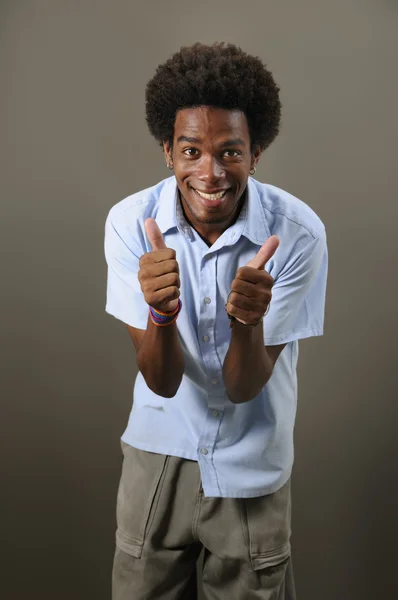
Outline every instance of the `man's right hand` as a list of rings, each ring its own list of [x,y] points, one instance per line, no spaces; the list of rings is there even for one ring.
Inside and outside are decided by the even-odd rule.
[[[145,229],[147,237],[152,247],[152,251],[145,254],[141,257],[139,264],[140,268],[138,277],[145,300],[149,306],[162,312],[170,312],[176,308],[180,294],[180,286],[179,269],[175,251],[166,247],[162,234],[157,224],[154,219],[148,218],[145,222]]]

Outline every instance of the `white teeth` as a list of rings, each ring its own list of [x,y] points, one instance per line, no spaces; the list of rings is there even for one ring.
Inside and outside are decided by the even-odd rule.
[[[215,194],[208,194],[198,191],[200,190],[195,190],[199,195],[205,199],[210,200],[216,200],[221,199],[226,192],[226,190],[219,192]]]

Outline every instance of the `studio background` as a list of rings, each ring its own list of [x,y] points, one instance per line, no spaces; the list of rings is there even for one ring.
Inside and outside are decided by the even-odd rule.
[[[114,541],[116,495],[121,463],[119,438],[127,422],[136,371],[133,348],[125,327],[104,312],[106,275],[103,245],[104,221],[113,203],[170,175],[158,147],[147,131],[144,115],[144,87],[157,66],[185,44],[230,41],[265,60],[281,88],[284,109],[282,133],[261,160],[255,177],[283,188],[310,204],[327,226],[330,260],[325,336],[300,343],[299,406],[295,435],[296,459],[293,481],[293,548],[298,600],[367,600],[393,597],[396,589],[397,483],[397,450],[398,385],[397,366],[397,145],[398,131],[397,108],[398,3],[392,0],[325,0],[161,2],[86,0],[2,0],[0,4],[1,274],[1,516],[2,526],[0,595],[5,600],[108,600]]]

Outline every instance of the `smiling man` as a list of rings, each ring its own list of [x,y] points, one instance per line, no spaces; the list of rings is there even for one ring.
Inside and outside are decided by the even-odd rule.
[[[298,340],[322,334],[327,271],[326,235],[322,222],[308,206],[285,191],[252,179],[260,156],[278,134],[281,109],[278,86],[263,63],[233,45],[195,45],[179,51],[158,69],[147,87],[146,112],[149,129],[163,149],[167,165],[175,174],[150,188],[130,196],[111,208],[106,224],[105,251],[108,264],[107,311],[126,324],[136,351],[138,368],[131,414],[122,441],[124,460],[118,495],[116,546],[113,574],[113,600],[195,600],[197,559],[203,548],[202,588],[207,600],[291,600],[295,598],[290,545],[290,479],[293,462],[293,431],[296,413]]]

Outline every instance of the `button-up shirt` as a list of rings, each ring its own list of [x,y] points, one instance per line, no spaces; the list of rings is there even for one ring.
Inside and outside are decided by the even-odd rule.
[[[130,326],[146,330],[149,311],[137,278],[140,256],[152,250],[145,233],[144,220],[150,217],[155,219],[162,233],[167,247],[175,250],[180,270],[182,309],[177,320],[178,335],[184,353],[185,371],[178,391],[173,398],[160,397],[150,390],[140,372],[136,378],[131,413],[122,440],[139,449],[199,461],[204,495],[216,497],[253,497],[275,492],[290,478],[293,461],[293,436],[297,399],[298,339],[322,335],[327,273],[327,249],[324,225],[311,208],[285,191],[249,178],[247,198],[237,220],[209,247],[184,218],[174,176],[150,188],[132,195],[112,207],[106,222],[105,246],[108,274],[106,311]],[[231,332],[225,306],[231,284],[239,267],[246,265],[272,233],[280,238],[280,246],[264,268],[274,279],[270,309],[263,322],[264,345],[286,344],[275,365],[272,376],[256,397],[242,404],[233,404],[229,399],[223,382],[222,367],[230,342]]]

